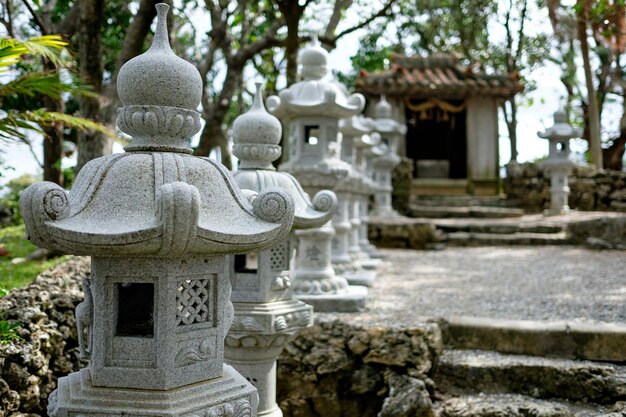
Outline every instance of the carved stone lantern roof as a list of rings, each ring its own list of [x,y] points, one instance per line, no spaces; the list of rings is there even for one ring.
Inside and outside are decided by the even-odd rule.
[[[537,135],[541,138],[558,141],[561,140],[567,140],[573,138],[579,137],[583,134],[582,129],[572,127],[566,121],[566,114],[564,109],[559,109],[554,114],[554,125],[546,130],[545,132],[538,132]]]
[[[30,238],[38,246],[81,255],[124,256],[143,255],[173,256],[183,254],[239,253],[269,246],[289,233],[292,219],[290,198],[280,190],[260,194],[251,204],[234,182],[230,173],[221,165],[207,158],[192,156],[187,140],[201,128],[197,109],[200,102],[202,84],[197,70],[190,64],[174,55],[168,43],[166,21],[167,5],[159,4],[158,9],[159,20],[152,47],[145,53],[127,62],[119,72],[118,87],[123,107],[118,110],[118,124],[121,130],[131,135],[132,139],[126,153],[98,158],[87,163],[79,174],[70,193],[51,183],[39,183],[25,191],[22,198],[22,207]]]
[[[294,200],[295,210],[293,229],[306,229],[320,226],[331,220],[333,213],[332,209],[336,204],[336,197],[332,191],[321,191],[316,194],[312,202],[295,177],[285,172],[276,171],[271,163],[281,156],[281,148],[277,145],[280,141],[282,133],[280,122],[277,118],[267,112],[263,104],[261,84],[257,82],[254,103],[250,111],[236,118],[234,123],[233,132],[234,145],[233,152],[239,159],[239,170],[233,174],[235,179],[241,188],[256,191],[262,190],[269,186],[279,187],[286,191]]]
[[[368,148],[373,147],[381,143],[382,138],[378,132],[373,132],[368,135],[364,135],[357,138],[355,145],[358,148]]]
[[[328,52],[320,46],[319,41],[315,37],[313,44],[303,49],[300,56],[302,81],[294,84],[287,89],[280,92],[279,97],[269,97],[267,103],[269,111],[280,118],[312,117],[346,118],[358,114],[364,109],[365,99],[361,94],[348,95],[345,90],[338,83],[334,82],[327,77]]]
[[[361,114],[340,120],[339,127],[342,134],[350,136],[359,137],[366,135],[372,131],[374,127],[372,119],[365,117]]]
[[[375,109],[373,122],[374,126],[374,130],[383,134],[391,134],[402,135],[406,134],[407,126],[398,122],[392,118],[392,108],[386,99],[385,95],[382,95],[380,101],[376,104]]]

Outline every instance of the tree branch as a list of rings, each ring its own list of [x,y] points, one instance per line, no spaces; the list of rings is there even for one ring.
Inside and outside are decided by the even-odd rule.
[[[522,11],[520,17],[520,27],[518,33],[518,42],[517,49],[515,55],[515,62],[519,62],[521,58],[523,48],[523,44],[525,32],[524,32],[526,20],[528,5],[528,0],[523,0],[523,6]]]
[[[33,18],[43,35],[45,35],[49,34],[48,29],[45,24],[42,18],[36,12],[30,4],[31,3],[27,0],[22,0],[22,2],[25,6]]]
[[[79,5],[81,0],[75,2],[69,12],[62,21],[58,22],[57,29],[60,34],[67,35],[68,38],[72,37],[78,30],[79,14]]]
[[[394,4],[395,0],[388,0],[386,4],[377,12],[373,14],[368,18],[356,25],[345,30],[341,32],[335,36],[332,43],[336,43],[336,41],[342,37],[362,28],[368,25],[378,18],[386,16],[392,5]]]

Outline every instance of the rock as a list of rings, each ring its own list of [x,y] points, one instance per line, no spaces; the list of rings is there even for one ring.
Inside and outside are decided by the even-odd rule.
[[[0,345],[0,413],[0,417],[33,416],[45,415],[48,396],[55,387],[57,378],[77,369],[82,365],[72,350],[77,345],[76,332],[74,328],[74,308],[83,298],[79,283],[88,273],[90,265],[89,259],[76,257],[41,274],[28,286],[16,289],[4,297],[0,298],[0,311],[6,311],[5,320],[21,323],[18,331],[22,339]]]
[[[626,217],[605,217],[603,218],[594,219],[572,223],[568,225],[568,232],[572,241],[576,243],[585,243],[592,247],[607,249],[626,249]]]
[[[378,413],[378,417],[434,417],[429,393],[424,382],[408,376],[391,373],[388,378],[389,390],[389,395],[384,401],[381,411]]]
[[[368,229],[369,240],[378,247],[397,248],[426,249],[437,243],[441,238],[433,225],[420,220],[403,217],[370,217]]]
[[[584,417],[599,416],[608,417],[598,410],[590,407],[582,407],[566,403],[540,400],[523,396],[507,394],[503,395],[482,395],[453,398],[434,405],[439,417],[556,417]]]
[[[410,159],[402,156],[400,162],[394,169],[392,175],[392,185],[393,189],[392,194],[392,204],[393,208],[403,215],[408,215],[409,210],[411,183],[413,175],[413,161]]]
[[[318,319],[314,326],[303,331],[287,346],[279,359],[277,396],[285,417],[351,416],[374,417],[383,408],[383,404],[392,387],[396,387],[396,400],[390,399],[392,403],[404,395],[399,388],[403,379],[424,388],[421,392],[428,396],[425,382],[417,378],[426,378],[443,347],[440,329],[435,324],[414,328],[395,328],[363,327],[336,320]],[[412,404],[418,404],[416,397]],[[414,398],[412,393],[408,398]]]
[[[547,358],[518,355],[507,355],[494,352],[474,350],[459,350],[445,350],[438,364],[435,380],[439,390],[449,394],[502,393],[513,393],[545,399],[557,398],[565,400],[609,405],[626,398],[626,367],[599,362]]]

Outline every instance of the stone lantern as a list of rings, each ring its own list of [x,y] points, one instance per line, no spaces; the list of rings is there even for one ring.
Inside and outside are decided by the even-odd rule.
[[[258,388],[259,394],[258,416],[279,417],[283,415],[276,403],[276,361],[285,344],[300,330],[312,324],[313,308],[301,301],[294,299],[291,288],[290,270],[295,249],[295,235],[266,250],[247,255],[235,255],[232,259],[230,275],[233,288],[231,298],[234,306],[235,316],[225,342],[225,359]],[[266,112],[262,100],[261,86],[257,83],[257,90],[252,109],[235,120],[233,127],[234,153],[239,159],[239,170],[234,173],[235,180],[242,189],[261,192],[267,187],[275,186],[284,189],[295,201],[295,213],[293,229],[304,229],[321,226],[331,220],[337,197],[331,191],[321,191],[316,194],[312,202],[294,177],[287,173],[276,171],[272,164],[280,155],[281,124],[278,119]]]
[[[157,28],[152,45],[147,52],[127,62],[120,70],[117,85],[123,107],[118,110],[117,126],[133,137],[125,153],[94,159],[84,166],[69,193],[51,182],[37,183],[23,192],[21,205],[29,237],[37,246],[92,257],[91,279],[86,284],[85,301],[76,309],[81,349],[89,358],[89,366],[58,380],[58,389],[50,395],[48,413],[52,417],[89,416],[255,416],[258,400],[255,388],[231,367],[223,364],[224,340],[233,316],[225,254],[262,250],[284,240],[291,228],[294,210],[292,198],[278,188],[268,189],[254,196],[243,194],[228,171],[220,164],[203,157],[192,156],[187,140],[200,129],[200,117],[196,109],[201,100],[202,82],[196,68],[174,55],[169,45],[166,25],[167,5],[159,3]]]
[[[295,271],[294,294],[301,300],[313,305],[316,311],[356,311],[364,308],[368,290],[362,286],[349,286],[345,278],[336,275],[333,266],[350,264],[351,260],[348,250],[348,240],[351,227],[349,219],[349,194],[354,185],[355,179],[351,165],[340,159],[339,120],[361,113],[365,102],[364,97],[359,94],[348,96],[338,84],[326,79],[328,53],[315,41],[313,45],[304,49],[300,56],[302,67],[301,72],[302,80],[280,93],[280,97],[274,96],[267,98],[268,109],[278,117],[289,121],[289,160],[279,168],[295,176],[308,194],[314,194],[322,189],[332,189],[337,195],[339,206],[333,219],[333,225],[327,224],[320,228],[297,231],[299,246]],[[331,239],[334,246],[331,253]]]
[[[542,164],[546,172],[550,174],[551,180],[551,201],[550,208],[544,213],[547,215],[555,215],[562,214],[569,211],[568,200],[569,193],[568,176],[575,164],[574,162],[569,159],[570,154],[569,139],[582,136],[582,129],[577,129],[566,123],[566,115],[564,110],[561,109],[554,113],[554,125],[545,131],[537,133],[539,137],[549,140],[549,152],[548,157]]]
[[[360,247],[360,231],[362,223],[362,214],[366,211],[361,207],[368,204],[370,195],[372,191],[372,184],[365,174],[363,155],[363,149],[377,143],[381,138],[376,134],[373,138],[369,135],[373,128],[373,120],[360,115],[340,120],[340,129],[342,136],[341,156],[343,160],[351,164],[357,178],[355,185],[350,194],[350,219],[351,227],[349,235],[349,246],[348,250],[354,264],[366,273],[350,275],[343,274],[351,284],[370,286],[377,275],[377,270],[381,265],[381,260],[373,259]]]
[[[392,208],[392,176],[393,168],[400,163],[400,159],[397,154],[398,142],[406,133],[406,125],[399,123],[392,118],[392,110],[391,106],[383,95],[375,107],[374,130],[380,134],[383,142],[388,148],[388,152],[374,160],[374,179],[377,188],[374,197],[374,206],[371,214],[374,216],[387,217],[400,215]]]
[[[378,185],[374,179],[374,161],[383,156],[389,153],[388,145],[382,142],[381,137],[376,131],[369,136],[370,141],[366,142],[364,136],[360,141],[364,143],[359,149],[363,160],[362,165],[367,188],[369,191],[368,195],[361,199],[359,208],[361,216],[361,225],[359,235],[359,242],[360,246],[371,258],[380,259],[385,258],[372,243],[370,243],[368,235],[369,211],[369,195],[378,191]]]

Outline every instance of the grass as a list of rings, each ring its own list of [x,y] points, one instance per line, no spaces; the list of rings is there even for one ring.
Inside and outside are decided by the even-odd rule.
[[[12,259],[17,258],[26,257],[33,252],[36,248],[31,242],[26,239],[26,234],[24,225],[13,226],[0,229],[0,244],[4,244],[10,252],[8,256],[0,257],[0,296],[6,295],[9,290],[27,285],[38,275],[42,272],[52,267],[68,258],[66,257],[61,257],[48,260],[39,260],[29,261],[18,264],[11,264]]]

